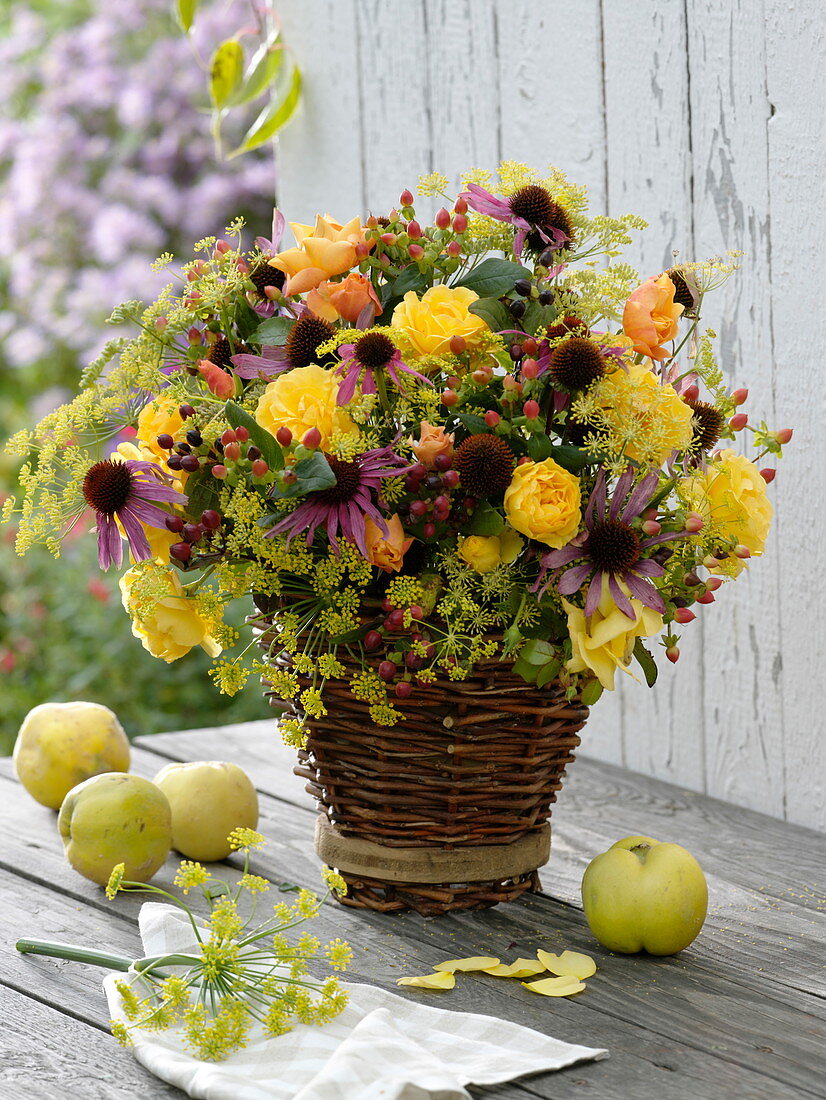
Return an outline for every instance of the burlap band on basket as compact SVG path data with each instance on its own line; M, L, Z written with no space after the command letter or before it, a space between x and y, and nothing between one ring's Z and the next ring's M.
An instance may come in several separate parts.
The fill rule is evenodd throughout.
M368 705L353 698L346 681L328 681L323 692L327 715L313 720L292 703L286 711L302 720L310 732L295 772L305 778L322 811L316 834L317 851L324 862L340 871L349 887L342 904L390 912L411 908L426 914L490 906L539 888L537 869L547 861L550 848L548 817L589 711L579 700L569 701L556 681L539 690L514 673L509 662L485 661L464 681L440 680L431 685L417 686L409 700L393 700L405 719L390 729L372 723ZM355 673L359 666L339 651L338 658Z

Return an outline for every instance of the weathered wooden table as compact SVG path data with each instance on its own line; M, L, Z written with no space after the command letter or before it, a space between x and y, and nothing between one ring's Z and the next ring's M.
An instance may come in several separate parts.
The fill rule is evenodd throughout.
M461 975L453 992L437 994L404 991L410 997L435 998L443 1006L500 1016L568 1041L610 1049L610 1059L475 1092L476 1096L508 1100L576 1097L697 1100L826 1096L826 1013L824 976L826 837L582 757L573 766L554 816L553 855L542 876L545 892L496 909L431 919L412 914L388 917L325 905L320 935L340 935L356 952L351 975L394 990L398 976L427 972L439 959L476 954L529 955L538 947L587 951L600 966L585 992L571 999L541 999L514 982L481 975ZM64 860L54 814L33 802L15 780L9 759L0 762L0 1095L3 1100L92 1100L129 1097L162 1098L184 1095L147 1074L109 1035L100 969L18 954L12 944L22 935L104 946L128 954L139 950L136 917L142 898L125 894L108 903L102 890L73 873ZM693 946L674 958L612 956L594 943L579 907L579 881L589 859L629 833L681 842L699 857L710 883L710 913L704 931ZM253 868L277 882L286 880L319 889L318 864L312 849L314 806L291 770L292 753L280 744L272 720L237 726L156 736L136 742L132 770L151 778L169 760L231 759L249 771L261 794L261 829L270 840ZM169 886L177 861L171 859L154 881Z

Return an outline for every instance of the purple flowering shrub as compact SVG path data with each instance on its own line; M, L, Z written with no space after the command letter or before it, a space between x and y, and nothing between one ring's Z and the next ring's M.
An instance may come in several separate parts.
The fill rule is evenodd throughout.
M224 163L217 161L213 147L205 75L195 54L207 59L224 36L255 27L254 7L244 0L203 4L193 31L195 52L172 19L170 0L131 0L126 4L87 0L85 17L69 26L56 26L26 0L14 0L5 17L5 33L0 39L0 210L5 237L0 273L0 367L38 368L36 389L67 380L114 334L102 326L113 305L131 298L152 299L169 275L147 270L161 252L190 253L192 240L221 232L231 218L243 213L254 226L270 225L274 182L271 153L266 148Z

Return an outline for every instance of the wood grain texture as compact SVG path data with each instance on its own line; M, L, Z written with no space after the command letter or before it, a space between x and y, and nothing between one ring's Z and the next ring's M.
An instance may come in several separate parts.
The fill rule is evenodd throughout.
M782 635L782 666L778 671L782 694L785 739L786 817L826 830L826 717L824 713L824 670L826 659L826 633L811 614L824 598L823 548L826 543L826 463L823 459L826 400L820 355L797 318L822 316L822 303L812 272L819 272L826 247L826 174L824 170L824 119L826 115L826 89L818 59L826 48L826 35L822 7L816 3L793 4L779 0L766 0L766 78L769 109L768 131L771 268L777 406L780 426L795 426L795 436L777 476L777 525L782 534L779 562L781 601L779 616Z
M450 1007L500 1015L564 1039L611 1047L611 1060L474 1094L504 1098L633 1095L641 1098L747 1096L759 1098L818 1095L817 1058L824 1039L823 1003L794 986L775 983L763 970L801 969L804 959L790 956L753 922L750 933L756 940L751 968L731 955L721 942L716 955L703 955L696 944L674 959L616 957L595 947L577 907L542 895L495 910L428 920L410 914L390 919L325 906L318 933L348 938L357 952L353 974L394 990L396 977L428 969L438 959L476 953L511 955L531 953L538 947L582 949L594 955L600 968L584 996L549 1007L514 983L467 976L450 995ZM78 940L78 934L125 951L134 943L138 897L126 895L109 904L99 888L75 875L64 861L52 813L32 802L12 778L8 761L0 767L0 829L7 840L0 858L8 870L0 875L0 983L18 989L37 988L71 1015L99 1026L102 1007L99 971L20 956L10 949L26 907L26 933ZM277 882L285 879L316 888L319 867L311 843L312 812L264 794L261 829L273 840L257 859L256 869ZM164 755L137 747L134 770L151 776L167 758L230 756L253 772L259 787L278 786L278 772L263 773L253 761L267 756L268 744L260 728L237 727L228 738L226 729L156 740ZM171 859L157 877L158 885L168 885L175 869ZM604 830L579 842L604 848L608 839ZM675 801L665 785L647 781L659 789L661 805ZM801 841L805 831L771 823ZM112 1044L113 1057L131 1061ZM145 1095L166 1095L151 1089Z
M590 188L593 209L641 212L652 226L629 254L644 275L663 269L675 249L690 259L737 247L745 251L742 270L714 297L706 321L718 330L722 364L732 385L750 387L754 409L776 426L796 426L796 435L771 491L778 519L765 554L682 634L680 664L665 667L653 692L628 682L594 709L583 744L593 755L803 824L826 830L826 786L822 678L826 634L810 623L809 604L824 592L818 553L824 540L826 481L822 430L826 403L807 322L820 314L820 283L811 276L824 249L824 92L817 59L824 44L824 20L816 1L688 0L630 4L623 0L460 0L339 0L284 0L283 24L307 76L304 117L281 138L281 199L289 216L306 220L338 199L335 212L387 208L423 170L443 169L452 180L465 165L491 166L500 155L543 167L550 159Z

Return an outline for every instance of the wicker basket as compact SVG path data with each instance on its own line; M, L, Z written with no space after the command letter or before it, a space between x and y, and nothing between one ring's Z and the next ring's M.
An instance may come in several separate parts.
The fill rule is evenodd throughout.
M508 662L494 660L478 663L473 678L455 683L446 679L416 690L409 700L393 700L406 719L390 729L372 723L367 704L355 700L345 682L327 681L324 698L327 716L310 719L294 703L287 709L311 731L294 772L305 778L322 811L316 830L316 848L322 860L339 871L349 886L342 904L388 912L413 909L426 915L491 906L539 888L537 868L547 861L550 848L549 814L589 711L579 700L569 701L555 681L540 690L524 682ZM339 659L355 672L358 666L339 653ZM275 635L267 631L260 640L267 645ZM274 706L285 707L269 693Z

